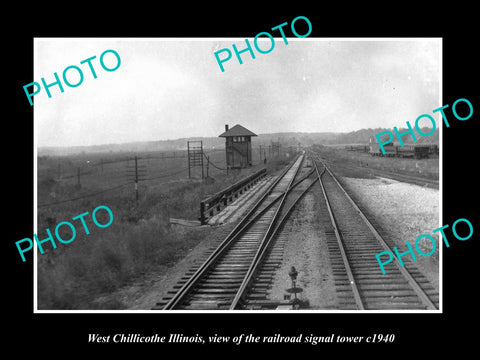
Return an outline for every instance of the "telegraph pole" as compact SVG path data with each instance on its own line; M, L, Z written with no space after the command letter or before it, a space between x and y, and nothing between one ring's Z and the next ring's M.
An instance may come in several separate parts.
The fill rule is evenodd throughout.
M206 171L206 176L208 179L209 175L209 156L205 157L207 158ZM202 179L203 177L203 166L202 168Z
M136 202L138 203L139 196L138 195L138 169L137 156L135 156L135 186Z
M81 187L80 178L80 167L78 167L77 170L77 186L80 190Z
M135 154L133 168L127 165L127 180L134 180L134 184L135 198L138 206L139 197L138 182L146 179L147 171L147 169L145 165L143 165L139 166L137 157Z

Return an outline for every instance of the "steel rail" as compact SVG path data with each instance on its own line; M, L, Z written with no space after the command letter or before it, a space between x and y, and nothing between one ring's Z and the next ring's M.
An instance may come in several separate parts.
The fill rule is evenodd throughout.
M278 233L280 229L288 218L294 207L318 180L316 179L310 183L294 201L288 208L276 225L273 231L268 236L266 235L263 241L262 246L258 249L253 261L235 297L230 306L230 310L234 310L238 307L243 299L246 295L249 288L250 287L255 276L258 272L262 263L273 240ZM306 176L302 178L304 180L314 173L313 169Z
M298 174L302 166L305 156L302 160L295 173L289 182L286 190L283 194L279 196L280 200L280 204L277 208L263 237L257 250L250 266L249 267L240 287L235 296L233 301L228 310L233 310L237 305L241 297L244 293L245 289L251 278L252 269L254 269L260 260L259 259L259 255L265 247L265 244L268 243L272 235L276 221L285 202L286 197L293 188L294 181ZM302 181L308 177L304 176ZM301 182L297 182L296 185L297 185Z
M359 310L364 310L365 308L362 300L351 269L346 253L343 242L342 237L338 229L337 222L333 213L322 179L323 175L327 169L326 165L322 163L324 169L320 175L319 173L317 164L315 160L314 161L316 170L319 181L325 200L329 214L332 225L333 226L338 245L348 278L353 292L356 305Z
M384 250L392 252L392 250L375 228L373 225L356 203L340 183L324 162L319 159L319 160L323 165L331 177L348 200L361 218L370 230L379 243L384 249ZM395 264L397 268L411 287L423 304L430 310L437 310L437 307L435 305L406 268L401 265L396 257L394 264ZM350 274L349 277L350 280Z
M298 156L283 170L277 178L268 188L259 200L255 204L252 208L233 229L222 242L195 272L177 292L163 308L163 310L169 310L175 308L184 298L199 280L220 258L241 235L260 217L278 201L281 199L284 193L281 194L257 214L252 219L252 216L258 209L279 182L283 179L286 174L298 160L299 156Z
M333 174L324 163L320 161L324 165L326 170L352 205L357 212L379 242L384 249L393 253L391 248L385 241L355 202L346 191ZM401 266L397 258L395 258L395 264L404 277L425 306L431 310L436 310L437 308L430 299L425 292L405 267Z

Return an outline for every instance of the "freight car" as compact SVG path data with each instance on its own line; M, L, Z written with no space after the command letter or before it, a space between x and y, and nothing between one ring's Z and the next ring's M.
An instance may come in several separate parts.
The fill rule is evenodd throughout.
M439 155L439 148L437 144L430 144L429 147L429 154L434 154Z
M409 158L409 157L419 159L424 158L428 158L430 151L430 145L410 145L412 144L402 146L395 144L388 144L384 145L385 155L381 152L378 143L373 143L373 141L370 145L370 154L373 156L398 157Z
M349 151L364 152L369 152L370 150L370 149L369 145L346 145L345 148L345 150Z

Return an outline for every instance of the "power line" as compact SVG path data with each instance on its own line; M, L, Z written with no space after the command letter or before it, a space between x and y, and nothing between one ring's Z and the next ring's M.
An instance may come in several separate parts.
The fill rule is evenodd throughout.
M134 183L134 181L130 181L120 185L93 193L81 196L74 198L43 204L37 206L38 208L53 205L55 205L67 202L74 201L97 195L113 190L120 188L124 186L129 185ZM165 174L156 177L150 178L141 181L148 181L163 178L172 176L177 175L187 170L186 168L185 168L173 173Z
M177 175L187 170L187 168L183 168L177 172L166 174L161 175L156 177L150 178L145 179L145 181L148 181L162 178L169 177L175 175Z
M74 201L94 196L110 191L115 190L127 185L135 183L134 181L130 181L120 185L92 193L69 199L62 200L45 204L41 204L37 206L39 208L47 206L55 205L72 201ZM186 171L188 168L183 168L180 170L172 173L164 174L154 177L140 180L142 181L149 181L174 176ZM63 177L63 179L72 178L76 177L74 175L66 177ZM226 170L216 166L213 164L211 164L220 170ZM91 172L89 173L82 173L85 174L92 174Z
M209 161L209 156L208 158L204 152L203 153L203 154L207 160L207 162L217 169L220 170L225 171L223 170L228 170L224 168L221 168L217 166L210 160Z
M68 199L50 203L38 205L38 208L47 206L54 205L71 201L74 201L85 198L98 195L104 193L108 191L114 190L119 188L134 183L132 182L128 182L123 184L122 184L115 187L106 189L93 193L81 196L76 198Z

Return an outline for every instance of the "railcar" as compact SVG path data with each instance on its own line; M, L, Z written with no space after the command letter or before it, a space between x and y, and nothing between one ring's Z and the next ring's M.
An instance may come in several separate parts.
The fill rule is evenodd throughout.
M396 157L409 158L413 158L420 159L429 157L430 149L430 145L420 145L408 144L403 146L391 144L384 145L385 154L383 154L378 143L370 143L370 154L373 156Z
M430 144L429 147L429 154L434 154L438 155L439 153L439 148L437 144Z
M369 146L367 145L346 145L345 148L345 150L349 151L364 152L369 152Z

